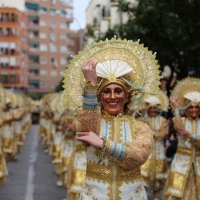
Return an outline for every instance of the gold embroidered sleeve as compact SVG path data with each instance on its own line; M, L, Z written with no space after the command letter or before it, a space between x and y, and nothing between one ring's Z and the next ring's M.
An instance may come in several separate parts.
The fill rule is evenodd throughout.
M174 124L174 129L177 130L178 128L182 128L185 129L185 127L182 120L180 116L176 116L172 119Z
M101 114L100 109L88 109L81 108L77 109L77 124L76 122L77 127L76 128L77 132L82 131L80 132L84 132L93 131L95 133L99 133L100 127L101 118Z
M148 125L146 123L140 122L135 135L134 136L132 143L129 143L125 144L125 151L124 155L120 161L119 162L120 165L125 168L129 169L138 167L145 163L145 162L151 153L152 147L153 138L152 135L152 131Z
M168 121L166 119L162 118L162 123L161 127L159 131L156 131L156 134L154 136L155 139L162 140L167 136L169 129Z
M152 131L149 126L145 123L141 122L136 122L140 125L138 126L137 127L136 133L134 136L132 142L129 142L122 144L117 143L110 140L105 139L104 147L102 150L102 154L106 153L107 154L113 157L118 160L118 164L124 168L129 169L137 168L138 167L142 165L146 161L149 156L151 152L153 139L152 136Z

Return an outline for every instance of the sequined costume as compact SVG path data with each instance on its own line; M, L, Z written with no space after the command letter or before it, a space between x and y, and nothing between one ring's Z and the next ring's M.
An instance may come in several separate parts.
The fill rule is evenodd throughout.
M146 187L150 187L153 189L154 193L154 198L156 198L157 194L156 193L161 189L164 187L165 180L167 176L167 164L164 145L164 139L168 133L169 126L167 120L161 116L159 116L158 111L168 111L169 101L167 96L163 91L159 91L158 94L153 96L149 95L145 95L143 98L142 103L144 103L147 108L147 113L144 114L146 115L140 119L146 123L151 127L153 138L154 136L153 150L151 154L145 164L141 166L141 171L142 175L144 178ZM156 116L152 116L149 110L153 107L157 111L154 115Z
M187 199L196 200L200 200L200 121L199 117L193 119L188 116L184 117L179 116L178 110L182 109L182 108L186 109L187 105L194 101L198 105L200 101L200 87L199 89L200 80L193 78L189 78L178 82L173 91L172 92L172 96L178 96L178 104L175 108L176 115L173 119L175 129L182 128L186 130L190 133L190 137L185 137L178 135L178 146L177 151L171 165L171 169L170 169L165 187L164 192L163 200L189 200Z
M86 145L81 142L77 142L74 164L72 171L71 185L68 199L72 199L77 200L79 195L79 200L116 200L120 199L125 200L148 200L140 172L140 167L146 160L151 153L152 143L152 132L149 126L145 123L136 121L132 116L129 116L127 110L114 116L109 115L102 110L98 104L99 96L103 88L110 84L115 83L121 86L129 97L130 108L137 93L156 93L158 90L159 79L157 61L154 60L155 56L151 55L148 50L136 43L125 40L117 40L113 39L95 43L74 57L64 75L64 93L77 109L77 121L76 132L89 132L91 131L104 140L103 148L98 149L91 145ZM96 67L97 81L97 85L93 85L88 82L86 83L81 70L82 66L89 59L98 62ZM156 73L146 73L151 69Z

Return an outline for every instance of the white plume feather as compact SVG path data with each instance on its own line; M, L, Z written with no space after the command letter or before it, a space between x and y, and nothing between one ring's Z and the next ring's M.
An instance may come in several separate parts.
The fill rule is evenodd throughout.
M184 94L184 98L185 98L193 102L200 102L200 93L198 92L191 92L187 93L185 96Z
M108 79L109 75L110 74L114 74L116 77L117 78L122 76L132 71L134 69L126 63L118 60L108 60L102 63L98 63L96 67L97 76L100 77L107 79Z
M155 96L151 96L147 98L146 97L145 102L150 104L153 105L151 104L156 105L161 104L160 100L156 97Z

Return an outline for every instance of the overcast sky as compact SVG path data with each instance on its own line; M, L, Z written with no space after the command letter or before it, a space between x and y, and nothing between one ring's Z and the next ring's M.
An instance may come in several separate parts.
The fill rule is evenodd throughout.
M85 22L85 11L90 1L91 0L74 0L74 18L75 18L73 23L72 23L70 27L71 27L72 30L77 30L81 28L85 28L86 23Z

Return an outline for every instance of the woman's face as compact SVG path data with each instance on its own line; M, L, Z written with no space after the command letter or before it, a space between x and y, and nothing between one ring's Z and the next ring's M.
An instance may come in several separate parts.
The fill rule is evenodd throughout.
M100 96L100 101L103 107L103 110L110 115L112 115L114 116L124 111L124 106L128 101L127 95L124 89L120 85L116 84L110 84L102 89Z
M200 107L199 109L199 104L195 103L191 103L189 107L187 109L187 113L189 116L190 117L194 119L198 117L199 115Z
M155 117L157 114L157 107L155 106L150 106L148 110L148 116L151 117Z

